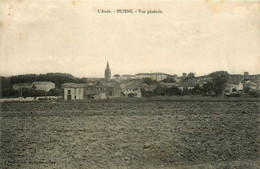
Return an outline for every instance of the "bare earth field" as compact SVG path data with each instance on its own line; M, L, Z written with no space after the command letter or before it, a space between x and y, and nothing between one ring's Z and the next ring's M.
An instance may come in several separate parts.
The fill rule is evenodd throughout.
M235 168L248 169L258 168L259 164L259 101L227 101L223 102L219 101L147 101L111 102L107 101L99 102L73 101L69 102L57 101L44 101L40 102L19 102L1 103L0 112L0 125L1 129L0 138L0 168L121 168L148 168L202 168Z

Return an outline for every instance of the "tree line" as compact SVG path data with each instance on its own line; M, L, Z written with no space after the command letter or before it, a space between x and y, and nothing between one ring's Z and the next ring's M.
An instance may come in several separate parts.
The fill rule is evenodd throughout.
M62 94L61 86L65 83L86 83L88 78L77 78L70 74L58 73L48 73L46 74L39 74L41 75L33 74L19 75L8 77L1 77L0 84L0 97L11 97L23 95L25 97L30 97L52 95L54 96ZM218 71L212 73L208 75L211 79L202 85L197 85L193 87L195 88L189 89L185 87L182 90L175 86L168 88L159 85L157 81L147 78L143 79L143 83L150 85L158 85L153 91L147 91L143 89L141 90L142 96L146 97L159 96L164 96L169 95L167 96L180 95L209 95L220 96L223 92L229 76L226 71ZM47 81L55 83L56 88L51 90L48 92L42 91L38 91L34 89L23 89L21 92L13 90L13 84L18 83L31 83L37 81ZM177 82L173 79L168 79L163 81L165 83L174 83ZM196 77L194 77L192 74L183 80L188 80Z
M31 97L36 96L55 95L57 95L57 93L60 89L63 83L85 83L87 82L87 78L77 78L70 74L62 73L48 73L46 74L38 74L40 75L34 74L16 75L8 77L5 77L1 76L0 79L0 96L3 97L13 97L18 96L22 93L20 93L12 88L15 83L32 83L36 81L46 81L55 83L55 85L56 89L54 89L48 92L42 91L38 91L31 89L23 89L23 96Z
M183 90L176 86L173 86L169 88L161 86L160 84L153 80L147 78L143 79L143 83L150 85L154 84L156 87L155 89L151 91L147 91L143 88L142 87L141 92L143 97L164 96L172 96L177 95L175 96L186 95L193 95L214 96L220 96L222 95L229 77L229 74L225 71L218 71L212 73L208 75L210 78L207 82L201 85L197 84L191 89L192 88L183 87ZM185 78L184 81L185 81L195 77L188 77L190 78Z

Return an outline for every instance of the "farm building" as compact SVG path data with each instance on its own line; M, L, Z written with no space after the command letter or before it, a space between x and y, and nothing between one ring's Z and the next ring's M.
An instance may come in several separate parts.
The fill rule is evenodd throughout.
M114 98L121 97L121 89L119 85L113 84L107 84L109 83L103 84L79 84L69 83L63 85L64 91L64 100L74 100L93 99L109 99Z

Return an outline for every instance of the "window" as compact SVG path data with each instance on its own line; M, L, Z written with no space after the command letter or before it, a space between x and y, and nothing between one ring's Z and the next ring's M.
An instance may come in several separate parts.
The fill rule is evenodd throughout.
M71 94L71 90L68 90L68 94L70 95Z

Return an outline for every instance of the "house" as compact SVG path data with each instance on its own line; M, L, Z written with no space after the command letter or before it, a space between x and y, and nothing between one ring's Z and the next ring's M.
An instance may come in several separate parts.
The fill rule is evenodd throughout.
M244 79L244 75L240 74L229 74L228 76L228 80L227 84L232 83L230 84L242 82Z
M133 79L131 80L127 80L120 83L120 87L122 88L123 91L125 88L140 88L144 85L143 84L142 80L137 79Z
M168 79L172 79L173 81L177 81L178 77L175 73L174 75L168 75L167 77Z
M211 77L209 75L206 75L202 76L198 76L194 78L198 81L196 82L206 82L211 80Z
M200 80L196 82L198 83L197 84L202 88L204 84L206 84L211 81L205 80Z
M67 84L63 84L64 92L64 100L74 100L93 99L108 99L121 97L121 89L118 83L103 83L95 84L91 83L81 84L69 83Z
M17 83L13 85L13 89L16 90L20 90L24 88L30 89L33 88L36 90L41 90L48 91L54 88L55 88L55 84L52 82L47 82L41 81L41 82L25 83Z
M247 80L251 81L256 82L254 81L259 81L260 79L260 75L258 74L253 75L249 75L249 74L248 72L244 72L243 76L242 74L230 74L229 76L229 80L234 81L241 81L245 80L243 81L249 81Z
M121 83L120 82L120 86L121 88L123 93L125 92L127 93L128 91L126 90L130 90L130 91L132 90L141 89L139 90L144 89L146 91L152 91L156 88L156 84L146 85L148 84L142 83L144 82L140 79L131 79L133 80L128 80Z
M257 82L258 81L259 83L260 79L260 74L255 74L257 75L249 75L245 76L248 78L245 80L251 80L249 81Z
M176 87L177 85L177 83L164 83L160 82L160 86L167 88Z
M121 88L117 86L112 86L108 85L104 84L106 85L95 85L87 86L85 87L83 93L84 91L84 98L103 99L107 98L108 99L121 97Z
M64 91L64 100L82 100L84 98L83 95L83 90L85 86L84 84L78 84L68 83L70 84L63 85Z
M234 91L241 91L239 92L243 91L243 83L238 81L236 82L229 82L227 83L224 91L226 92L224 93L232 93Z
M124 97L134 97L141 98L142 96L140 88L124 88L126 89L122 90L122 93Z
M251 89L256 90L260 90L260 83L258 82L247 81L244 85L245 86L249 87Z

